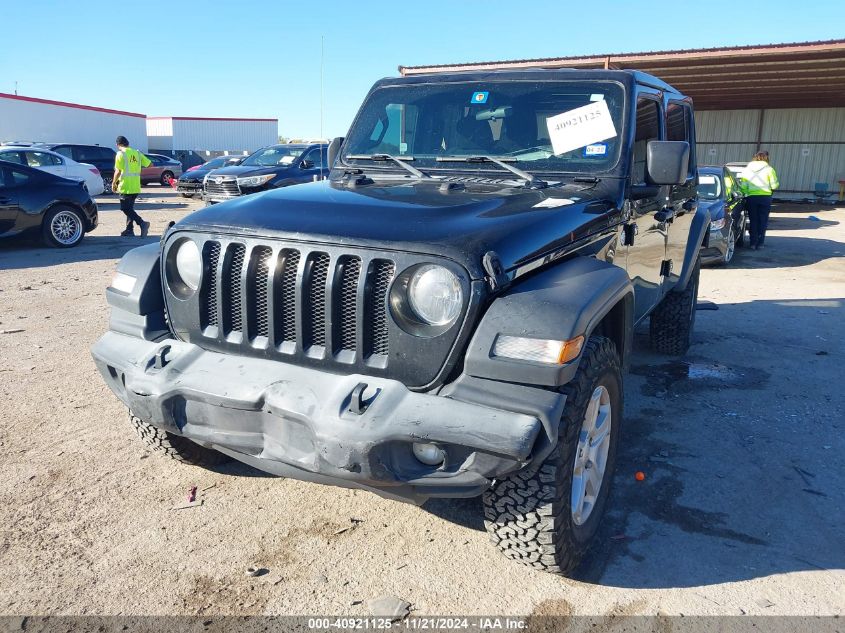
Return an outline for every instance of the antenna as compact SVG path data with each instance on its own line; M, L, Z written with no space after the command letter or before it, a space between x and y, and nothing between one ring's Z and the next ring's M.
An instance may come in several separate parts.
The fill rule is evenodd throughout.
M15 83L14 81L15 85L14 93L17 97L18 93L18 82L16 79Z
M321 34L321 44L320 67L320 138L321 144L324 139L323 124L323 112L324 100L323 81L324 59L324 35ZM322 148L321 147L320 156L320 177L322 178L324 169Z

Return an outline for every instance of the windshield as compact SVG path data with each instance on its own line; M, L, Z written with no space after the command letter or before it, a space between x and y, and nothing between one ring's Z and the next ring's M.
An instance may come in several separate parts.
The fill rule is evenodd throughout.
M697 191L700 198L714 200L720 198L722 190L721 181L719 177L713 174L709 174L699 173L699 183Z
M205 163L203 167L210 169L215 169L224 166L231 157L227 156L223 156L221 157L215 158Z
M618 83L606 81L508 81L413 84L381 88L372 93L363 106L346 142L343 159L350 164L372 166L372 162L348 157L356 155L386 154L413 157L415 166L433 171L460 168L461 163L438 162L436 158L486 155L511 159L523 170L579 173L603 171L614 166L620 154L624 92ZM472 169L502 171L493 164L476 165Z
M292 164L295 160L302 152L303 148L283 147L270 147L257 151L240 164L244 166L261 166L268 167Z

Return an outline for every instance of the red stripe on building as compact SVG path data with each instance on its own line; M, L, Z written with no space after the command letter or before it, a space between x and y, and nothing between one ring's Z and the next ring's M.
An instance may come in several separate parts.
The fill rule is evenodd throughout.
M77 109L100 112L104 113L141 118L147 118L144 114L130 112L84 105L66 102L16 95L0 93L0 98L5 98L22 101L52 105Z

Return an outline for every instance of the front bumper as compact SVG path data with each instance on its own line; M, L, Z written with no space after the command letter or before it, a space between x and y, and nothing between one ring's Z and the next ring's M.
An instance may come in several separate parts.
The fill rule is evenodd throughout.
M728 236L723 229L710 233L709 242L707 247L701 249L701 258L702 264L708 264L723 261L728 249Z
M519 469L550 450L549 437L556 437L556 425L564 404L564 396L546 390L475 379L458 380L441 395L413 392L397 381L360 375L340 375L279 362L211 352L174 339L152 342L109 331L91 349L96 364L110 388L138 416L157 427L215 449L269 473L314 482L367 489L387 497L420 503L431 497L464 497L480 495L498 477ZM413 442L434 443L445 451L446 459L439 467L423 464L412 453ZM353 413L353 391L361 382L367 385L364 395L366 407L361 413ZM155 359L168 346L164 363Z
M180 193L188 193L193 194L202 193L202 181L196 181L194 182L190 181L177 181L177 185L176 190Z

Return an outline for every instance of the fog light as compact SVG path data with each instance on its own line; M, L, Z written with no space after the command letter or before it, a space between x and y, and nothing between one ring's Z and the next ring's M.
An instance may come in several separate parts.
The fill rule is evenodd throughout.
M441 464L445 458L445 452L436 445L428 443L413 443L412 447L413 453L418 460L424 464L433 466Z
M580 352L584 342L584 337L580 336L567 341L527 338L504 335L499 335L496 340L492 352L493 356L551 364L564 364L576 358Z

